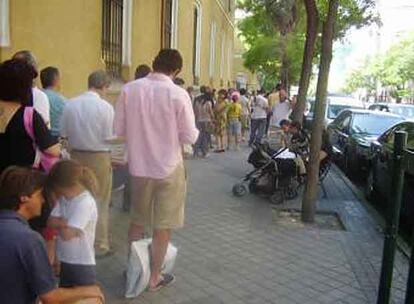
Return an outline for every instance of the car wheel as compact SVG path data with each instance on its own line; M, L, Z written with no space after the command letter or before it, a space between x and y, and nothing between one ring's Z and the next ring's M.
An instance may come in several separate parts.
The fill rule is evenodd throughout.
M234 196L238 197L242 197L246 195L247 193L247 187L243 184L236 184L235 186L234 184L232 191Z
M366 199L370 200L370 201L374 199L376 193L375 186L374 173L373 169L370 169L368 173L367 181L365 187L365 195Z

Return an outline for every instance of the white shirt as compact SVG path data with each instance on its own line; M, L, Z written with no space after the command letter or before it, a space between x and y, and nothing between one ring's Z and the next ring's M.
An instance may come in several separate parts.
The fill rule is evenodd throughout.
M113 106L103 99L95 92L89 91L70 100L65 104L65 108L62 117L60 135L68 138L68 142L71 149L87 151L110 151L104 141L113 137L113 131L114 111Z
M49 100L46 94L38 88L33 86L32 90L33 98L33 106L36 111L40 114L43 119L45 123L45 124L49 126L50 122L50 105Z
M249 107L249 101L247 97L242 95L240 98L240 102L242 106L242 115L247 116L250 114Z
M57 255L60 261L71 264L86 265L96 265L94 247L95 231L98 215L96 203L91 194L87 190L71 200L60 199L55 207L52 211L51 216L56 217L60 217L66 220L68 226L82 231L81 235L68 241L64 241L58 235L57 240Z
M266 98L261 95L257 95L256 97L253 97L252 104L253 108L252 119L262 119L267 117L267 112L268 102Z
M288 119L290 114L292 111L290 102L287 99L287 101L276 104L273 108L273 114L270 125L277 127L280 127L280 122L285 119Z

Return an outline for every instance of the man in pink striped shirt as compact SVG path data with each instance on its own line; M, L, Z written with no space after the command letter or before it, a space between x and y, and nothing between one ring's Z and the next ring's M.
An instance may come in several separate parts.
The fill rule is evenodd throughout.
M175 277L171 274L161 274L161 268L171 235L171 230L182 227L184 222L184 210L186 195L186 179L182 153L182 145L195 143L199 133L196 127L191 101L187 92L173 83L173 80L182 68L183 61L179 52L171 49L163 49L153 61L153 72L146 77L129 83L124 86L116 107L115 120L115 134L126 139L129 169L131 177L131 222L128 235L130 243L143 237L145 226L151 225L153 229L153 241L151 247L151 273L149 289L154 291L173 282Z

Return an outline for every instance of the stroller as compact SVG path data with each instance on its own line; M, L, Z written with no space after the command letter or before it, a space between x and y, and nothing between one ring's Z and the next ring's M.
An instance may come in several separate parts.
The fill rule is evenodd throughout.
M253 151L249 157L248 162L256 168L247 174L240 182L233 186L233 194L238 197L245 196L249 190L250 193L262 195L269 197L272 204L280 204L287 200L297 198L300 185L298 177L298 167L293 158L286 158L283 156L290 153L287 148L281 148L275 151L271 150L268 144L254 144Z
M296 198L299 193L299 189L303 184L304 181L299 178L299 169L293 158L284 158L284 154L288 153L293 154L286 148L281 148L275 151L271 149L267 143L262 144L255 144L253 147L253 152L249 155L248 162L253 165L255 169L247 174L241 181L233 186L233 194L238 197L245 196L249 190L252 193L267 196L272 204L281 204L286 200L290 200ZM323 182L329 173L331 166L331 160L329 147L323 147L328 154L326 158L321 161L319 171L319 184L322 189L325 198L327 195Z

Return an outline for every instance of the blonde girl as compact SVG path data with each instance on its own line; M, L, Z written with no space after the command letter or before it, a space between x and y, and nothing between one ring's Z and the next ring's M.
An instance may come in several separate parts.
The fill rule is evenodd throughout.
M96 224L98 218L97 205L94 197L97 190L97 183L96 178L90 169L72 160L66 160L58 163L53 167L49 175L47 184L48 190L57 198L57 202L48 221L48 226L58 230L57 245L57 256L61 264L60 281L60 287L67 287L91 285L96 284L95 257L94 245Z

